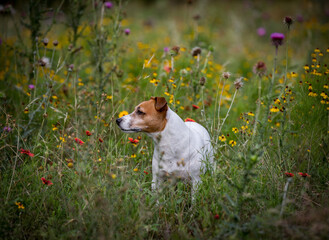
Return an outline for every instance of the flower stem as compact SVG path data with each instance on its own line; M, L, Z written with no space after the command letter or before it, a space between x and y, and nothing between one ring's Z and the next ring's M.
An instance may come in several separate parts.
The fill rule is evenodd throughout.
M234 95L233 94L233 98L232 100L229 108L223 121L219 130L219 135L220 133L222 128L226 120L229 115L229 113L231 109L237 93L238 91L238 89L236 89Z

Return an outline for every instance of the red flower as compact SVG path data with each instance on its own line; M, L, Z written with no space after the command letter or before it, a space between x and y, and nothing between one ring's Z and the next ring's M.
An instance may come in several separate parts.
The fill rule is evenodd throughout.
M188 122L196 122L196 121L190 118L187 118L183 121Z
M31 157L32 157L35 155L28 150L22 149L21 147L20 152L21 154L25 154Z
M143 172L147 175L150 174L146 171Z
M199 109L199 106L193 104L192 107L195 109Z
M220 219L219 214L215 214L214 217L215 219L219 219L219 217Z
M91 136L93 134L91 132L87 130L86 133L87 136Z
M84 143L81 139L77 138L75 138L75 142L79 144L79 145L83 145Z
M310 175L306 173L299 172L298 174L303 177L306 178L306 177L310 177Z
M104 141L100 138L99 137L99 142L103 143L102 142Z
M295 175L293 173L285 172L285 175L288 177L293 177Z
M41 179L44 185L45 184L49 186L54 184L49 180L46 180L43 176Z
M140 141L138 139L134 139L129 137L128 140L131 142L129 143L136 144Z

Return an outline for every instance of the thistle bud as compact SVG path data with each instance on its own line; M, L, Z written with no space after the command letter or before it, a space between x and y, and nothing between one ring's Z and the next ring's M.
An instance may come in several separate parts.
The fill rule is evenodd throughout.
M199 82L201 86L204 86L206 81L206 78L203 76L201 77Z
M177 56L179 53L180 47L176 46L172 47L172 48L170 52L170 55L173 56Z
M42 42L43 42L44 46L47 46L49 42L49 39L48 38L44 38Z
M55 40L54 39L53 44L55 47L58 46L58 42L59 41Z
M201 51L202 51L200 47L194 47L191 52L193 57L200 55L201 55Z

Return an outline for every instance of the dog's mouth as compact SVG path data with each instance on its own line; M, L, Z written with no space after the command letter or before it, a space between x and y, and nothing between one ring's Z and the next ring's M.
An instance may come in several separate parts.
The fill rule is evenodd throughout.
M124 129L119 126L122 131L127 133L136 132L140 132L143 131L139 128L125 129Z

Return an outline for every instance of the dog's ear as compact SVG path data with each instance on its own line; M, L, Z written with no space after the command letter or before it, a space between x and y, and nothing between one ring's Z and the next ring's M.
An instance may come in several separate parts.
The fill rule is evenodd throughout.
M163 97L155 97L153 98L154 97L150 98L155 100L155 109L160 112L167 110L168 108L166 99Z

